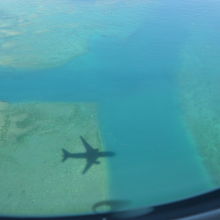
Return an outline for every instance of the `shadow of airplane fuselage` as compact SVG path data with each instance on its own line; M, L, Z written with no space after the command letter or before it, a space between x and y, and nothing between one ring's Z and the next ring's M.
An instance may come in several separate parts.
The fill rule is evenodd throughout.
M100 152L99 149L95 148L94 148L81 136L80 138L86 150L86 152L82 153L73 153L66 151L68 150L62 149L63 153L63 158L62 162L66 161L69 158L84 159L88 160L87 161L86 165L82 173L83 174L85 174L93 164L100 164L100 161L99 163L98 158L103 157L111 157L115 156L115 153L113 152L107 152L109 151L104 152Z

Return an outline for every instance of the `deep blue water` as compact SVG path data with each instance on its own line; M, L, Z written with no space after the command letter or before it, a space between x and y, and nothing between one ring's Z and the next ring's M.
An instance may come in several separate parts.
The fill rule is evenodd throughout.
M210 12L206 1L174 1L170 0L165 2L159 1L157 9L150 11L154 15L148 20L144 21L134 33L124 40L109 39L105 36L93 38L89 41L89 51L81 56L77 57L68 63L59 67L36 71L2 69L0 76L0 100L11 102L38 101L89 102L97 102L99 106L99 116L102 135L107 149L115 151L118 155L110 161L111 190L112 198L126 199L131 200L137 205L151 205L176 200L194 195L211 189L212 185L205 168L201 162L197 149L193 145L187 133L182 116L181 99L177 74L181 67L181 57L183 48L187 44L192 33L191 22L203 21L205 15Z

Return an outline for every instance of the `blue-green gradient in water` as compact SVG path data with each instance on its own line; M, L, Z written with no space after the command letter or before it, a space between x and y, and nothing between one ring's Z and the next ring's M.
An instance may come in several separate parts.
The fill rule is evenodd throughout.
M209 51L214 50L215 44L210 44L214 36L218 36L220 28L217 22L220 18L216 10L220 8L219 2L213 1L177 1L170 0L166 1L149 1L149 10L146 10L146 14L136 27L126 36L121 38L105 36L104 31L93 34L87 39L88 47L87 52L78 55L65 64L40 70L31 70L15 68L11 69L2 65L0 76L0 100L10 102L44 101L48 102L95 102L99 104L99 116L102 134L106 149L116 152L117 156L109 160L110 166L110 198L117 199L130 200L135 206L152 205L173 201L192 196L209 190L216 186L204 163L196 140L197 136L190 129L190 123L188 119L188 112L193 111L184 101L189 101L186 97L188 92L192 95L194 83L190 88L190 82L195 81L195 76L184 75L182 69L186 68L188 72L193 71L193 64L186 62L191 59L200 59L200 49L205 45L210 45ZM214 76L219 70L219 66L213 67L213 59L219 59L220 48L216 48L215 56L205 56L206 68L213 72L212 77L202 75L203 73L197 73L196 77L201 75L201 80L209 79L212 84L219 76ZM184 59L187 50L191 49L196 52L188 59ZM201 86L199 97L205 95ZM188 87L182 86L186 77ZM212 33L204 36L205 31ZM217 37L216 45L220 43ZM146 8L146 1L142 1ZM61 40L65 41L65 34ZM123 13L133 13L121 11Z

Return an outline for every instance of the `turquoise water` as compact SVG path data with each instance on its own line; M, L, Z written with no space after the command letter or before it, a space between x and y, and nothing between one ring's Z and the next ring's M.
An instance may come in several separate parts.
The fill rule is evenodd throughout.
M185 89L180 89L186 77L187 82L194 82L194 77L182 74L183 65L187 66L187 71L191 71L190 67L195 68L193 64L184 59L184 51L196 48L191 60L200 58L201 52L204 45L209 45L209 57L204 51L205 67L214 73L203 77L201 70L195 77L201 76L201 81L210 80L210 85L217 79L218 65L213 72L213 60L219 58L220 49L215 47L219 42L219 18L218 11L220 7L219 3L215 1L170 1L143 1L143 10L141 4L135 8L135 12L120 8L114 21L117 25L117 20L130 15L135 21L135 25L124 20L119 29L114 28L114 34L105 34L105 30L83 31L77 29L73 34L79 33L85 37L87 45L87 50L68 59L59 65L40 68L25 68L21 65L2 65L0 72L0 100L8 102L96 102L98 106L101 133L107 150L115 151L117 156L109 160L110 190L110 199L130 200L134 206L155 205L193 196L207 191L216 187L200 155L196 137L191 132L184 116L186 111L194 111L184 108L184 98L187 92L193 93L193 84ZM54 19L65 25L68 17L62 20L59 16ZM91 13L85 20L99 15ZM205 95L201 86L199 96ZM63 4L71 5L73 1L67 1ZM75 16L80 27L80 17ZM65 35L60 37L62 41L66 41ZM209 105L210 109L214 111L215 106ZM106 19L108 26L114 25ZM216 56L211 55L214 47ZM214 95L220 90L216 89ZM55 58L59 61L59 56Z

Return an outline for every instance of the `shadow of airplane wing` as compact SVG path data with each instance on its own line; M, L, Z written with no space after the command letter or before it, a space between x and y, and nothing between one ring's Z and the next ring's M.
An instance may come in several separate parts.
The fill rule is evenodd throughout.
M88 161L88 159L85 167L82 173L83 174L84 174L90 169L88 168L92 168L90 167L94 164L93 163L92 161Z
M91 152L94 151L94 150L90 144L88 144L88 143L81 135L80 138L87 152Z

